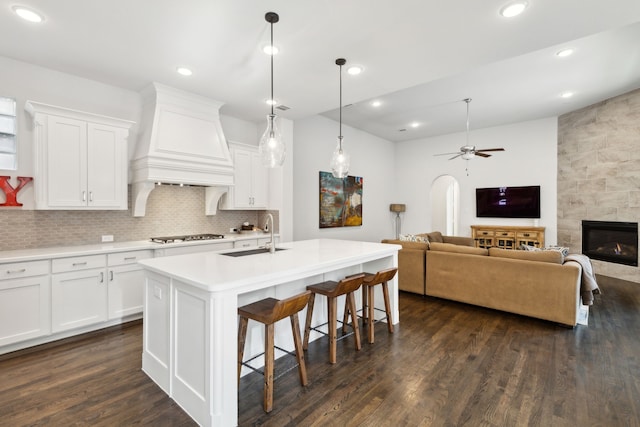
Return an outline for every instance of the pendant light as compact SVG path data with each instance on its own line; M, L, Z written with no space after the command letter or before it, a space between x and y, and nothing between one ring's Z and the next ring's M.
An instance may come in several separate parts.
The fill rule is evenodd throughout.
M259 151L262 163L264 167L271 168L279 167L283 165L285 157L286 149L280 133L278 129L276 121L277 117L274 112L274 98L273 58L274 54L273 39L273 24L279 22L279 17L277 13L269 12L265 14L265 19L270 25L270 41L271 85L271 98L270 96L271 111L267 118L267 127L259 142Z
M332 175L337 178L343 178L348 175L350 163L350 157L343 149L342 144L343 140L342 131L342 67L347 61L343 58L338 58L335 62L339 67L340 78L339 113L339 134L336 148L333 153L330 166L332 171Z

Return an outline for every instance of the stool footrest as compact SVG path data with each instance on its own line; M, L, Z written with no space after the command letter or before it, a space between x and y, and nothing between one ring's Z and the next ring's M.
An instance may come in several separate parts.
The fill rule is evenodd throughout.
M254 360L264 355L264 352L256 355L250 358L245 361L241 362L241 365L246 367L257 373L264 375L264 369L256 368L250 365L249 363ZM293 369L297 368L300 364L296 363L295 364L281 371L278 375L274 376L274 380L279 378ZM282 348L278 346L274 345L274 349L276 349L291 356L296 357L296 353Z

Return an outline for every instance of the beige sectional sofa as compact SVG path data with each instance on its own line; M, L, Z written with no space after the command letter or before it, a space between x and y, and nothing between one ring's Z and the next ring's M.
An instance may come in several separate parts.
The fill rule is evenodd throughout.
M446 239L442 242L423 243L388 240L382 242L401 244L403 248L399 253L399 286L401 290L448 299L551 321L572 327L576 325L580 312L580 286L581 268L578 263L571 261L565 262L561 253L553 251L530 252L495 248L485 249L471 247L474 241L457 240L467 238ZM425 276L419 276L422 270Z
M446 236L436 231L437 232L418 234L414 236L422 241L410 241L394 239L384 239L381 243L388 243L397 244L402 246L398 256L399 272L398 281L400 290L425 295L426 289L426 262L428 256L429 242L436 243L445 243L471 247L475 246L474 240L468 237Z

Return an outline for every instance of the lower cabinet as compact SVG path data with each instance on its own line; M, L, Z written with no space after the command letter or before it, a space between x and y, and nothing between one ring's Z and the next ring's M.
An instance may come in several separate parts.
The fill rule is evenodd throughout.
M104 268L99 269L89 269L56 274L52 274L52 332L59 332L100 322L107 321L107 287Z
M51 331L50 312L50 297L49 260L43 261L24 262L2 265L0 275L0 347L26 340L48 335Z
M143 297L145 276L143 268L138 265L137 261L144 259L153 257L153 251L149 250L142 250L108 255L108 269L107 273L108 287L108 320L122 318L133 314L142 313L143 309Z
M120 318L143 312L143 290L144 278L143 269L137 264L138 260L153 257L152 250L141 250L102 255L56 259L52 261L52 332L59 332Z

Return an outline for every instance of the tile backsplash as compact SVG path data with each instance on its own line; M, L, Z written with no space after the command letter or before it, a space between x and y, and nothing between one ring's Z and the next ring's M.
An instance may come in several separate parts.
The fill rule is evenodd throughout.
M266 222L266 213L274 214L274 231L278 231L278 211L230 211L218 210L216 215L206 217L204 204L205 200L204 187L161 186L151 192L147 202L146 217L133 217L131 211L82 211L24 210L17 208L0 208L0 251L11 250L101 243L101 235L113 235L116 242L126 241L145 240L153 236L163 236L205 233L229 234L229 228L239 228L243 222L248 222L262 229Z

